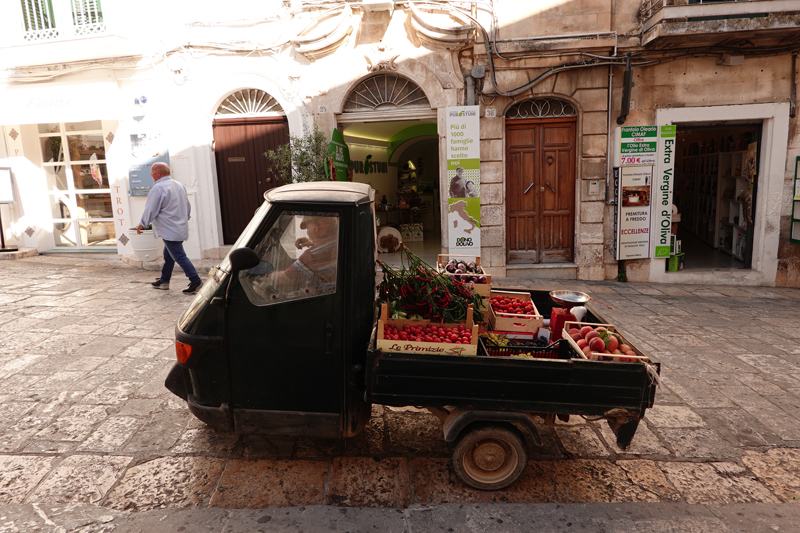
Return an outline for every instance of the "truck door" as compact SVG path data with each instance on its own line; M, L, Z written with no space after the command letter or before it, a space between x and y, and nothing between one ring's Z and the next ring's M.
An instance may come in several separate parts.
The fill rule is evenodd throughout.
M231 292L225 336L231 372L234 420L236 432L294 436L338 437L340 433L343 371L342 350L343 273L340 264L340 213L331 211L302 211L279 208L270 215L264 230L257 235L252 247L262 261L258 266L239 274L239 281Z

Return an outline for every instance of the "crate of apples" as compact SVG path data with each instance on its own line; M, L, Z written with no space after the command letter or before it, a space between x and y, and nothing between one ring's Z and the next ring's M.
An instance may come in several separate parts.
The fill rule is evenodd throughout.
M564 336L573 347L586 358L591 360L629 362L648 361L646 357L637 352L626 340L622 335L615 331L614 326L609 324L592 324L573 322L566 322L564 328L566 333Z

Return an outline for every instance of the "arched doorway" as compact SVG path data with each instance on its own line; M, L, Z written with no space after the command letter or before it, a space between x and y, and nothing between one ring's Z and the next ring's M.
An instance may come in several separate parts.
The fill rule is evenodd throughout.
M506 209L507 263L514 264L562 263L573 261L574 241L576 159L576 109L568 103L557 99L534 99L515 104L506 112Z
M358 82L346 96L337 123L350 149L354 181L370 184L377 191L379 232L388 227L396 229L404 242L416 253L433 262L441 249L441 223L439 215L439 157L436 113L423 89L412 80L394 72L379 72ZM364 173L366 158L371 161L369 173ZM381 206L384 196L389 209L385 211ZM374 165L375 161L386 165Z
M289 129L285 114L279 103L266 92L256 89L244 89L232 93L218 106L213 123L214 144L224 244L233 244L251 218L253 213L262 202L266 191L284 183L271 171L271 166L263 153L289 142Z

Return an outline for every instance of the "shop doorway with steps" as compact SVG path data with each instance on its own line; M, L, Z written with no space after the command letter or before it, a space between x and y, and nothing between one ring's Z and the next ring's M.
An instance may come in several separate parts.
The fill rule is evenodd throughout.
M576 158L576 117L564 116L549 118L513 118L507 114L506 129L506 213L507 261L509 265L522 264L563 263L573 261L574 241Z
M752 262L754 221L758 215L755 208L758 189L758 151L761 133L761 124L739 124L722 126L679 126L677 132L675 178L673 200L673 228L674 240L673 253L666 267L670 271L700 269L750 269Z

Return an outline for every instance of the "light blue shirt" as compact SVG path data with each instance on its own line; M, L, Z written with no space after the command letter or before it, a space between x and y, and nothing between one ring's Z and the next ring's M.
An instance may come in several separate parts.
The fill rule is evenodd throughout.
M140 224L145 227L152 223L156 236L169 241L187 241L189 236L188 223L191 212L191 207L185 187L167 175L156 181L148 194L145 207Z

